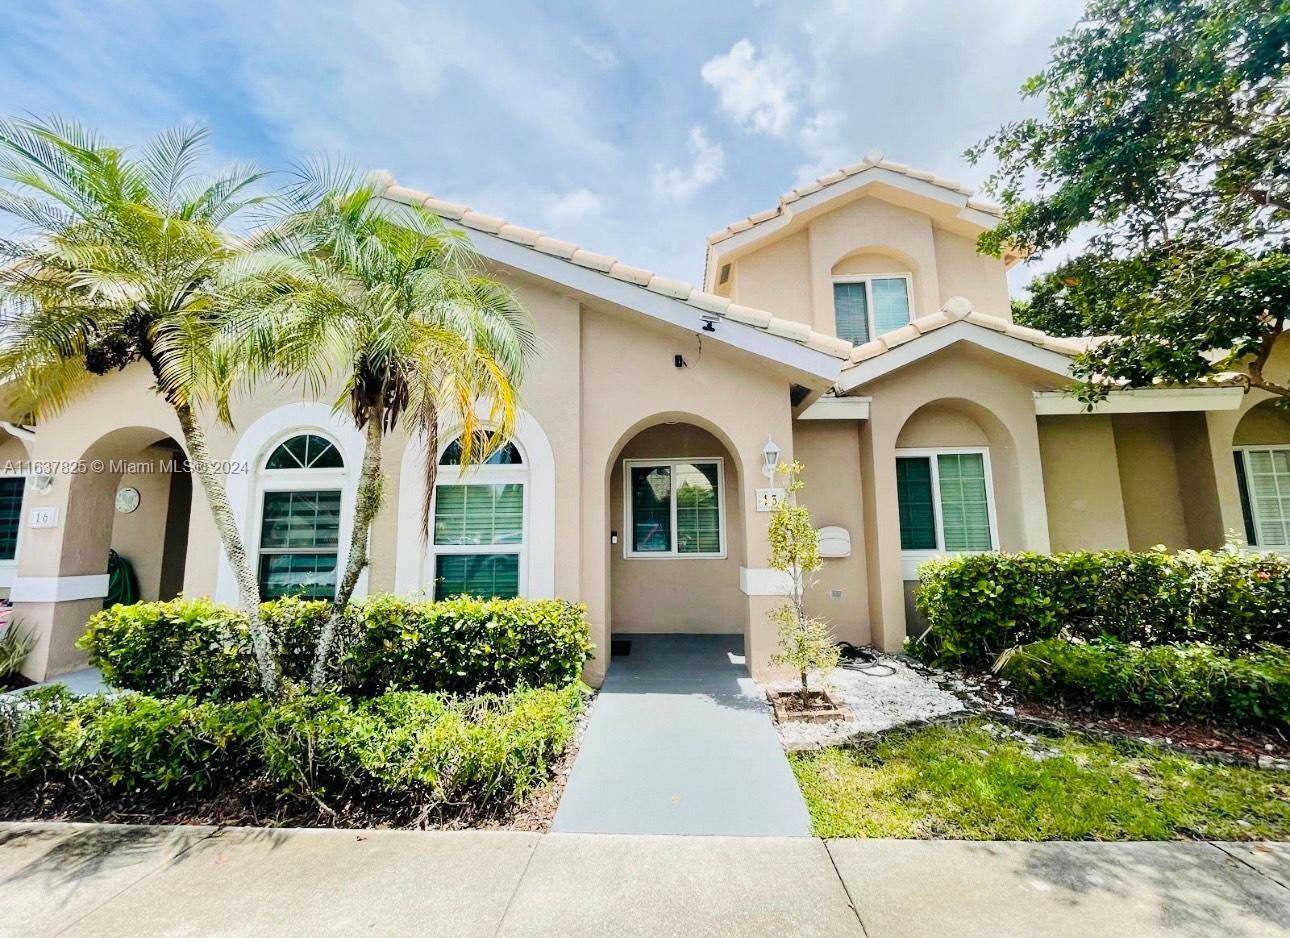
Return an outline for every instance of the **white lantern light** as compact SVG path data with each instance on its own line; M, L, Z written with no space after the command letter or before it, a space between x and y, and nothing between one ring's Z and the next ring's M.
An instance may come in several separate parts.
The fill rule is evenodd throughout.
M767 442L763 448L763 455L764 459L763 474L769 479L773 479L775 475L781 451L779 446L768 436Z

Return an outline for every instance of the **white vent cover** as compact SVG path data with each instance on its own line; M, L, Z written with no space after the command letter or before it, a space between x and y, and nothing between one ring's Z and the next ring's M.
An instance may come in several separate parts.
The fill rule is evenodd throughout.
M820 556L824 558L837 558L848 557L851 553L851 539L849 533L845 528L838 526L825 526L818 529L819 545Z

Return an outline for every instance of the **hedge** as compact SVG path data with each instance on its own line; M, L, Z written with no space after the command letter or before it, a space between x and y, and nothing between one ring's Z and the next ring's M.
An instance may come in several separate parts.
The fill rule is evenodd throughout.
M465 597L440 602L412 601L390 596L377 596L349 605L338 626L331 671L335 690L369 697L392 689L466 694L506 692L522 686L565 685L577 680L592 648L583 606L558 600L483 600ZM161 697L182 696L215 701L244 700L257 694L258 687L247 618L241 611L203 599L112 606L92 617L80 644L111 685ZM329 612L326 602L284 599L262 604L261 612L273 636L274 651L285 681L304 685L310 674L316 638Z
M930 561L920 566L916 605L931 627L923 642L915 642L911 650L937 665L989 665L1002 650L1063 634L1088 640L1103 635L1147 645L1204 641L1231 655L1250 652L1265 644L1290 645L1290 557L1225 550L1166 552L983 553Z
M1244 657L1230 657L1203 643L1169 644L1146 648L1106 638L1086 643L1054 638L1024 645L1006 659L999 672L1018 689L1032 696L1093 704L1101 708L1142 712L1162 717L1225 718L1248 724L1290 725L1290 650L1270 645Z
M138 694L76 698L59 687L37 690L12 703L0 702L0 787L25 788L46 783L73 786L78 793L107 797L135 792L156 792L179 797L208 795L227 790L272 792L277 800L309 810L321 803L334 812L349 804L391 806L395 815L446 809L455 812L480 811L521 798L548 777L550 766L570 742L586 690L581 684L558 688L524 689L509 695L485 695L464 700L436 694L397 692L362 701L334 694L290 697L276 704L260 699L224 702L198 701L188 697L161 699Z

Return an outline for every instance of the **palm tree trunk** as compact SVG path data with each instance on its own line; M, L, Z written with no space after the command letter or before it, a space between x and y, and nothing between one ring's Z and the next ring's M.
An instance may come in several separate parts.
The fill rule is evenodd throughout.
M382 504L383 480L381 472L381 455L384 415L378 405L368 415L365 444L347 564L332 607L319 638L311 678L311 691L318 693L326 679L328 659L338 623L353 594L360 576L369 563L368 550L371 525Z
M239 602L249 621L253 648L264 694L272 696L277 692L278 678L269 635L260 615L259 583L247 554L230 505L223 479L213 467L205 434L189 404L175 404L175 409L193 467L200 480L225 552L233 571L238 586Z

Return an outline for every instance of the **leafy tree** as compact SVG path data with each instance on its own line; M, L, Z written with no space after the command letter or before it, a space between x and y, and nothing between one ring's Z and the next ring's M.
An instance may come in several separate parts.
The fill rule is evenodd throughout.
M786 497L774 508L768 530L771 549L769 560L770 568L785 574L790 585L789 600L771 611L770 618L778 626L779 652L771 657L771 663L791 666L800 676L799 698L803 709L809 707L809 675L816 671L826 677L837 665L840 655L829 626L822 620L809 616L804 608L809 575L821 567L818 533L807 508L797 503L796 494L805 486L801 479L802 463L779 464L776 471L787 476Z
M447 228L438 217L420 207L390 203L372 186L326 170L305 171L285 195L290 209L234 271L234 279L253 286L243 296L243 305L267 318L278 341L261 346L257 366L300 377L317 393L342 382L336 409L346 411L366 437L351 542L332 611L318 643L311 683L315 691L324 683L337 622L368 563L369 529L383 502L382 446L386 435L402 422L409 435L426 440L425 497L421 516L423 536L428 535L430 504L437 472L438 429L441 419L461 430L463 464L480 461L513 434L519 384L537 343L528 318L508 289L483 274L481 264L462 233Z
M1188 383L1234 367L1248 371L1242 382L1286 397L1290 388L1263 373L1290 306L1290 257L1286 241L1290 206L1290 3L1286 0L1090 0L1082 19L1055 43L1048 68L1025 83L1023 96L1043 99L1046 115L1007 124L968 153L974 161L992 153L999 165L988 183L1006 208L1001 225L981 237L980 248L997 255L1009 244L1039 256L1089 229L1095 232L1082 254L1034 282L1030 302L1019 307L1017 320L1065 335L1108 335L1075 360L1081 396L1094 401L1116 385L1141 386L1157 381Z
M251 620L254 649L263 688L271 694L278 683L267 632L260 618L257 580L230 508L222 476L212 461L197 407L204 402L214 402L220 419L231 424L227 397L237 369L239 340L222 310L215 284L241 248L228 225L242 210L265 200L253 190L263 174L239 165L208 181L197 176L208 133L200 128L182 128L164 133L135 156L105 144L79 125L60 121L2 120L0 126L0 196L0 210L21 224L18 233L0 241L0 294L5 301L3 341L0 345L0 380L11 382L18 405L38 417L57 412L99 376L142 360L151 371L155 390L175 412L191 463L200 480L238 584L240 604Z

